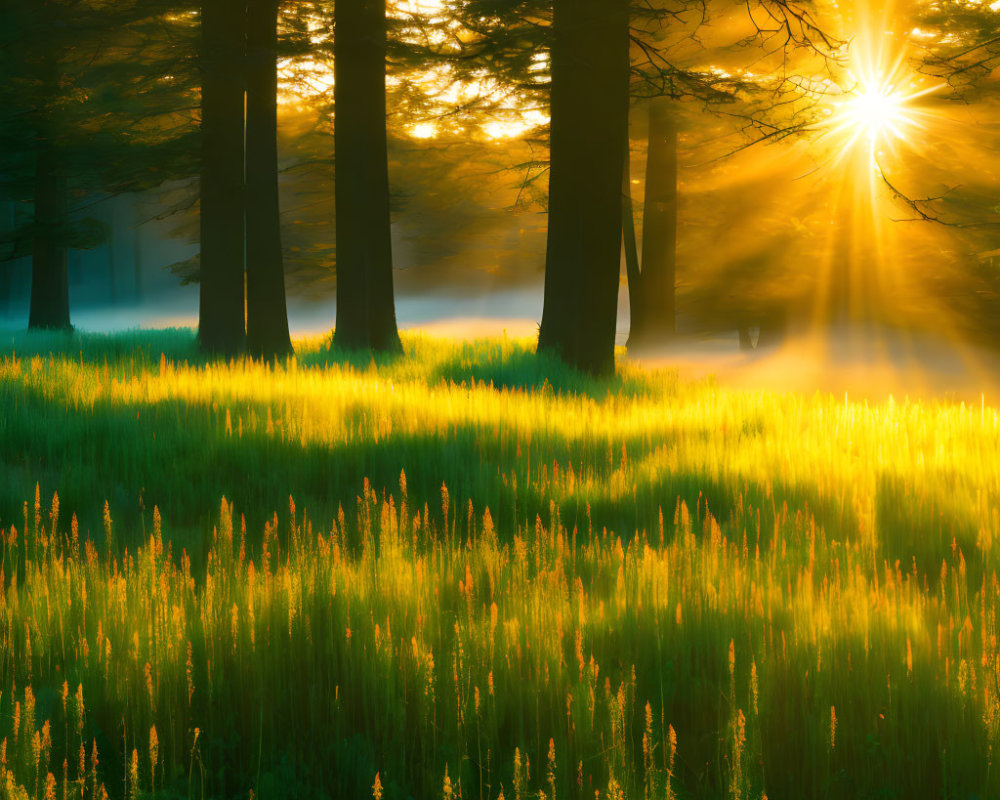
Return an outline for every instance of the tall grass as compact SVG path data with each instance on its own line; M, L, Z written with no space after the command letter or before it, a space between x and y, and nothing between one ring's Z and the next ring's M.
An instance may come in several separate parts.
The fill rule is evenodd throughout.
M0 627L0 792L12 797L314 797L615 798L988 797L1000 794L994 751L999 739L996 553L1000 429L994 409L942 403L853 404L849 399L735 391L626 367L613 382L596 382L533 359L522 342L494 341L463 345L410 337L406 357L377 363L352 360L318 342L301 343L298 360L272 367L200 362L187 333L115 338L18 338L0 361L2 533Z

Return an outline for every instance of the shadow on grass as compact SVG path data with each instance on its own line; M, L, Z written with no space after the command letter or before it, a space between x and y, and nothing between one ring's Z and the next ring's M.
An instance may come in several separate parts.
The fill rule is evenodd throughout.
M502 390L586 396L598 401L611 397L634 398L676 393L677 375L671 372L618 371L614 376L598 378L576 370L551 355L536 353L530 344L502 339L492 339L438 344L417 336L404 336L404 350L397 353L377 353L339 348L332 344L331 337L317 347L314 343L299 347L295 357L301 366L309 368L348 367L360 372L386 369L405 372L411 377L428 369L427 383L449 382L459 385L483 384ZM163 357L173 363L196 367L221 362L218 357L200 352L196 332L189 327L151 331L139 329L111 334L70 332L0 332L0 357L63 357L86 364L127 365L131 370L155 368Z
M376 369L391 367L410 357L411 353L406 341L401 352L374 352L363 349L349 349L336 346L333 342L333 338L330 334L319 348L300 348L296 355L299 364L306 367L325 368L333 366L350 367L360 372L366 371L374 367Z
M23 524L23 502L31 502L38 481L45 505L58 490L65 516L78 512L82 529L101 537L103 501L108 500L123 542L138 540L155 503L180 544L194 545L215 517L222 494L246 514L250 531L260 530L272 511L287 509L289 495L324 527L342 505L349 515L366 477L377 491L397 492L400 470L406 470L412 507L428 505L433 515L440 515L442 482L447 485L460 526L470 497L478 517L489 506L501 538L534 523L536 513L548 525L551 499L568 530L611 529L626 539L639 530L656 542L661 509L669 530L678 498L685 502L696 521L705 504L719 522L732 524L748 505L761 512L760 541L765 546L785 503L793 512L807 508L830 538L852 540L860 524L854 507L845 496L821 492L815 484L775 485L748 477L735 479L710 468L630 470L679 433L709 442L716 433L711 427L666 429L653 438L645 434L614 440L597 429L528 437L509 427L485 430L472 421L428 434L393 433L387 438L335 444L304 443L254 431L235 437L226 428L226 416L265 419L273 408L262 402L191 403L179 400L116 405L101 399L85 413L24 384L11 383L0 387L0 524ZM443 346L418 339L406 339L407 354L377 356L322 347L304 352L300 363L317 367L349 364L361 370L384 367L393 371L428 370L435 380L493 385L517 392L575 392L595 398L669 392L676 383L669 373L593 379L530 351L530 345L498 340ZM919 483L882 476L873 499L880 557L907 567L915 557L919 571L934 580L943 559L954 560L951 544L955 539L974 575L982 569L976 545L975 506L967 488L944 474ZM199 358L195 336L189 329L108 336L47 334L14 336L18 356L76 352L86 361L138 364L143 359L158 365L161 351L172 359ZM574 490L552 474L555 460L561 469L574 464L578 481ZM757 526L739 518L735 531L748 527L749 545L755 544ZM767 436L764 427L750 422L747 436ZM628 452L629 474L620 474L622 447ZM625 489L610 491L612 478Z
M0 357L15 356L20 359L62 357L88 365L127 365L133 370L155 369L162 357L173 363L193 367L225 363L227 359L201 352L196 331L190 328L174 328L152 331L139 329L111 334L71 332L0 332ZM318 346L311 342L299 345L295 357L301 366L323 368L334 366L351 367L358 371L394 366L407 357L409 353L373 353L363 350L347 350L331 346L329 339ZM279 358L278 363L285 363L288 358Z
M267 418L268 404L214 406L171 399L149 404L116 404L101 398L84 413L44 395L40 389L21 385L0 391L0 398L11 411L0 424L0 478L0 524L21 524L23 502L32 500L36 481L40 484L43 504L57 491L65 514L78 513L82 529L100 537L103 502L108 499L121 544L141 533L154 504L158 505L166 523L188 545L216 517L220 497L226 496L247 519L250 531L260 530L273 511L287 509L289 495L325 528L341 504L349 515L366 477L378 492L397 493L401 470L406 472L411 504L415 509L427 505L440 522L442 482L453 497L451 515L461 530L468 499L474 500L477 518L489 505L500 535L510 535L518 525L531 527L537 514L548 520L552 486L536 484L531 477L551 468L554 454L584 466L599 487L616 468L606 455L625 446L640 459L650 443L637 438L624 442L581 430L579 437L523 441L513 429L486 436L476 424L468 423L433 433L395 433L389 438L325 444L289 440L253 430L237 436L225 427L227 409L248 417ZM600 490L563 499L564 522L586 529L586 504L591 504L591 524L628 534L656 519L660 505L670 515L677 501L676 489L692 507L702 489L722 507L725 488L704 475L670 474L653 486L639 485L638 495L625 504L604 496Z
M137 360L141 366L159 364L161 354L171 361L193 364L207 363L211 358L200 353L196 334L191 328L172 328L154 331L138 329L110 334L71 332L0 332L0 356L14 356L21 358L60 356L76 359L85 363L96 364Z
M567 531L579 530L582 537L608 529L627 541L637 532L645 532L651 542L658 542L661 511L668 541L673 535L673 514L679 500L686 502L698 533L706 511L735 531L748 530L752 547L755 539L752 516L761 513L761 546L766 546L785 502L792 510L809 508L827 531L857 531L851 509L833 498L822 499L813 486L766 486L752 480L733 481L707 467L623 474L619 454L625 446L630 471L662 443L643 435L622 440L583 430L572 436L524 439L515 430L485 431L472 422L433 433L394 433L388 437L327 444L308 443L255 429L236 436L226 425L227 409L258 419L268 417L267 404L218 406L170 399L156 403L117 405L101 398L84 414L28 386L0 389L0 399L10 411L0 423L0 514L0 524L21 524L23 503L32 499L38 481L44 506L58 490L64 517L77 512L82 530L101 541L103 500L109 500L119 546L136 544L149 526L152 506L158 505L174 544L196 550L215 520L222 495L245 517L253 539L273 513L287 514L289 496L325 530L341 505L351 518L365 477L377 492L398 495L400 472L406 471L410 508L427 509L438 530L443 530L441 487L446 484L452 499L448 527L464 535L470 498L477 525L488 505L500 538L509 541L515 532L533 529L536 516L550 526L552 503ZM570 463L576 471L575 489L567 484L564 472ZM941 526L938 519L918 520L931 532Z
M440 364L432 373L431 379L459 384L485 384L500 390L582 395L598 400L613 396L632 398L657 394L656 382L647 376L617 372L613 377L597 378L572 368L553 356L546 354L539 354L525 344L499 340L481 340L458 345L451 356Z

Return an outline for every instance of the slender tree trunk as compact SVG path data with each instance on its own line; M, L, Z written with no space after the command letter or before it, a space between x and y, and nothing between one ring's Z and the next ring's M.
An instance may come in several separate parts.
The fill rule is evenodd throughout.
M16 261L8 256L13 256L17 250L17 226L15 201L11 200L8 204L8 213L5 221L7 228L3 233L9 233L12 240L11 251L0 254L3 258L0 262L0 313L5 315L10 313L12 309L15 284L14 274Z
M622 142L627 134L628 102L628 0L554 0L551 102L549 217L543 311L538 350L554 353L574 367L596 374L613 373L622 234L621 186L624 157Z
M134 233L133 244L134 278L134 289L136 300L142 300L144 292L143 286L142 247L141 233L137 229Z
M338 0L335 9L335 124L337 264L337 315L335 339L338 346L386 351L401 350L394 305L386 124L386 0Z
M629 298L630 320L630 335L628 346L632 344L631 332L640 330L642 307L640 296L642 291L640 266L635 225L634 207L631 190L631 170L630 141L627 134L625 138L624 155L625 159L622 176L622 218L624 255Z
M787 337L788 323L786 311L776 310L769 313L761 320L757 345L758 349L776 348L782 345Z
M277 27L279 0L249 0L247 22L247 113L246 148L247 292L247 342L249 354L257 358L274 358L291 352L286 302L281 235L278 178L277 132Z
M650 104L649 138L644 209L642 252L642 279L640 327L633 327L631 340L637 343L661 343L672 338L676 333L675 311L676 254L677 236L677 130L668 98L658 98Z
M142 251L141 216L137 205L133 203L133 218L134 222L132 243L133 249L134 287L135 296L137 300L142 300L144 291Z
M203 0L201 20L201 67L202 71L201 142L202 148L200 214L201 236L199 337L202 350L228 356L238 355L245 348L244 261L244 84L245 8L243 0Z
M108 279L109 297L111 305L117 305L118 297L117 274L115 252L114 248L116 225L114 209L115 207L116 199L107 200L107 215L108 233L106 245L107 249L108 265Z
M10 260L0 262L0 315L9 315L13 307L13 299L15 282L14 279L14 262Z
M837 220L841 233L837 235L832 245L832 252L830 266L823 276L820 286L818 323L825 328L841 328L850 324L853 308L852 299L854 292L852 277L852 257L855 249L852 234L856 221L850 199L844 198L838 211Z
M29 319L29 329L46 329L71 330L69 302L68 271L64 229L67 221L66 180L59 172L57 149L46 139L41 136L37 143L34 209L35 222Z

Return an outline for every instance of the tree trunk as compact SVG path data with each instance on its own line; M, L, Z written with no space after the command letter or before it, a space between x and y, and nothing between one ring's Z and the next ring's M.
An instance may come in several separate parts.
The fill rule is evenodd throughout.
M116 199L112 199L107 202L106 210L107 214L108 233L106 242L108 261L108 278L109 298L111 305L117 305L118 299L117 272L114 246L115 240L116 224L114 211L115 207Z
M7 315L12 311L15 286L15 261L13 257L16 253L17 247L17 223L15 202L11 199L8 203L8 212L6 216L4 233L11 237L12 244L9 252L0 253L0 314Z
M539 351L554 353L572 366L596 374L613 373L622 234L621 184L624 166L623 141L627 135L629 73L628 52L628 0L554 0L552 59L549 212L543 314L538 343Z
M335 116L337 272L337 312L335 343L347 348L369 348L376 351L397 351L401 349L394 306L386 125L386 0L338 0L335 9L334 53L335 57Z
M641 327L642 305L640 301L641 288L641 273L635 226L634 206L631 191L631 173L630 140L626 135L624 151L625 158L622 176L622 219L624 255L629 298L630 320L630 337L627 345L632 346L632 331L638 331Z
M676 333L675 302L677 224L677 131L668 98L658 98L650 104L649 137L643 224L640 328L633 327L631 339L636 342L658 344L670 340Z
M142 223L140 211L137 201L133 201L133 212L133 253L134 287L135 298L140 301L142 300L144 291L143 283L142 238L141 227Z
M34 208L35 216L29 322L29 329L71 330L69 302L67 255L65 236L67 210L65 177L59 174L58 159L54 146L43 137L37 142Z
M11 260L0 261L0 316L6 316L10 314L13 308L13 300L15 283L14 276L14 262Z
M242 0L203 0L201 20L201 67L202 71L200 224L201 232L199 335L202 350L227 356L239 355L245 347L244 274L244 79L245 9Z
M291 352L285 292L279 204L277 138L277 27L279 0L248 0L247 24L246 199L247 250L246 261L247 320L247 346L251 357L271 359Z
M757 349L767 349L780 347L787 337L788 323L786 311L774 310L767 314L761 321L757 345Z
M841 328L848 325L851 321L853 307L852 298L854 291L852 284L852 256L855 249L852 234L856 221L850 207L839 209L837 220L841 232L836 238L832 246L833 251L830 266L822 276L820 287L820 297L819 324L825 328Z

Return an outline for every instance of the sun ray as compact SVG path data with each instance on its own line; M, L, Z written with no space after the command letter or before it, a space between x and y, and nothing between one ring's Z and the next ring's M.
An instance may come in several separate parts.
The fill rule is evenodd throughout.
M912 234L904 241L893 219L897 217L898 193L886 178L924 155L943 116L928 97L941 88L938 82L913 70L914 54L894 29L904 19L889 5L876 9L860 3L856 15L848 14L845 20L858 31L849 48L847 62L841 80L825 82L826 115L819 141L825 144L825 199L830 217L829 240L820 269L814 319L817 336L824 340L831 330L848 339L847 330L866 331L864 338L870 342L877 327L891 324L893 303L886 299L903 295L913 281L900 254L910 251Z

